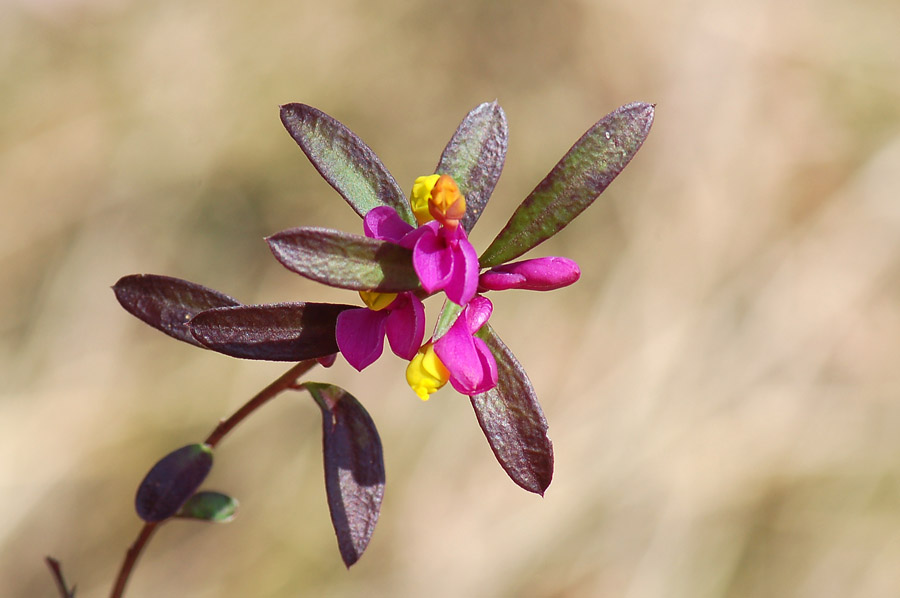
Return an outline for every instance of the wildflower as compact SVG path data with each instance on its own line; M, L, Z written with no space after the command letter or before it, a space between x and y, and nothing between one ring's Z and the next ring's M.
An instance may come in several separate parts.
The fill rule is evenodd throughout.
M353 367L360 371L378 359L383 351L384 338L387 337L392 350L397 356L407 360L412 359L421 344L424 335L425 321L424 307L420 299L410 292L395 294L368 293L364 291L359 294L369 307L342 311L337 318L335 333L337 344L342 354Z
M449 372L449 381L456 390L462 394L471 396L488 391L497 385L498 376L496 361L485 341L473 335L487 322L493 308L492 303L486 297L476 296L463 310L452 326L434 344L434 352Z

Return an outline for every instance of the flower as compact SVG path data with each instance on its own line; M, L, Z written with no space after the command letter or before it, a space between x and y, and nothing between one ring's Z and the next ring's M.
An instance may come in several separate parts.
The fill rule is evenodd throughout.
M488 321L494 305L484 296L476 296L463 310L448 331L434 343L434 351L449 373L449 381L454 388L462 394L471 396L488 391L497 385L498 376L496 361L485 341L473 335Z
M362 292L360 294L369 307L344 311L338 314L335 331L336 341L341 353L354 368L360 371L378 359L383 351L384 338L387 337L392 350L399 357L409 360L415 355L424 337L425 313L422 301L412 293L406 292L394 295ZM393 301L385 302L393 296Z

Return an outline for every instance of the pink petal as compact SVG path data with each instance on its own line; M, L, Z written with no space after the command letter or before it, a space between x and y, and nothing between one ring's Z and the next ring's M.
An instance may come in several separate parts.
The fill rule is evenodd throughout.
M495 386L497 381L497 372L496 363L485 342L468 332L465 314L462 314L446 333L434 345L435 352L450 372L450 382L457 391L470 396L484 392Z
M388 310L374 311L365 308L346 310L338 315L336 326L336 339L338 347L350 365L360 371L378 359L383 351L386 321L389 314Z
M453 264L452 254L442 238L435 234L429 234L425 233L418 239L413 250L413 262L414 268L426 292L432 293L445 287L451 275Z
M450 243L452 259L452 271L445 292L450 300L460 305L466 305L474 296L477 290L479 278L479 266L477 253L467 239L462 227L457 227L458 237Z
M470 301L465 310L466 325L470 333L473 334L479 330L487 321L491 315L493 306L490 300L482 296L476 296Z
M367 237L382 240L399 243L402 238L414 230L412 226L402 220L394 209L388 206L379 206L369 211L364 218L364 232Z
M396 355L409 361L415 356L422 344L425 330L425 312L423 302L417 297L409 293L402 293L395 301L390 308L390 313L386 321L386 332L391 348Z

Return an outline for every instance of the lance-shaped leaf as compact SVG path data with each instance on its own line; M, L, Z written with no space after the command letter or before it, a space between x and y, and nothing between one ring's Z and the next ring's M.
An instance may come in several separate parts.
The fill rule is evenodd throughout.
M373 421L361 404L351 395L339 387L327 384L305 383L304 387L309 391L321 409L323 416L323 442L326 492L332 520L342 558L348 568L353 565L366 549L378 518L384 491L385 473L381 442Z
M159 275L130 275L122 278L114 285L113 289L120 304L130 313L151 326L179 340L198 346L202 346L191 334L186 322L197 314L210 308L240 305L238 301L217 291L185 280Z
M189 498L176 514L177 517L219 523L226 523L233 519L238 506L238 501L231 496L215 491L202 491L196 493Z
M393 207L406 222L414 224L415 220L405 195L393 177L373 151L358 137L344 125L332 117L312 107L303 104L293 103L282 106L280 113L282 122L287 130L325 180L334 187L360 216L365 216L368 211L375 207L386 205Z
M654 105L643 103L634 103L619 108L605 117L589 129L573 146L516 210L507 223L479 260L482 268L492 267L518 257L557 233L592 203L632 159L649 133L654 117Z
M508 129L505 115L498 103L495 101L477 106L464 118L444 150L435 172L439 174L447 174L453 177L466 199L466 212L461 224L467 232L471 230L482 213L500 176L504 164L508 141Z
M147 522L158 522L175 515L188 499L192 496L211 470L213 462L212 448L205 444L191 444L171 452L155 464L142 481L138 489L135 500L136 511L140 518Z
M347 309L359 308L352 305L296 302L264 305L227 307L208 310L197 315L189 324L191 332L202 345L215 351L238 358L278 361L300 361L328 356L338 351L335 335L336 320L339 313Z
M488 343L496 360L498 369L498 385L485 393L470 397L479 423L499 463L514 482L526 490L542 495L552 480L553 468L553 453L552 444L547 434L548 426L533 388L524 370L512 353L489 326L485 325L477 334Z
M375 290L381 292L398 292L419 289L420 283L412 263L412 251L393 243L335 230L311 227L301 227L280 232L266 239L275 257L287 268L307 278L330 286L354 290Z

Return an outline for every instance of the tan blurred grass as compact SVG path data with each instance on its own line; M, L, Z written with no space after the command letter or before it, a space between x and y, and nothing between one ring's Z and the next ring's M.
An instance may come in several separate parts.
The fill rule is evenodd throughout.
M0 5L0 314L0 482L0 579L8 596L52 596L43 554L58 556L83 597L106 594L125 547L140 527L130 505L136 483L159 455L197 438L285 367L236 361L189 348L144 327L119 309L108 287L127 272L156 272L189 278L251 301L347 298L284 272L270 257L260 237L300 223L355 230L360 222L306 162L277 120L277 104L296 100L315 105L347 123L379 153L402 185L432 168L445 141L468 108L497 97L507 112L511 134L507 168L472 242L483 248L518 202L589 125L619 104L635 100L658 102L657 122L644 149L596 205L538 253L573 256L585 271L579 286L555 294L498 294L493 324L527 368L544 403L557 453L557 476L543 501L510 484L489 453L466 403L448 390L421 405L403 385L401 363L387 358L360 376L339 365L316 378L346 386L366 403L382 432L389 474L384 511L368 553L349 573L342 568L327 518L320 468L318 413L308 400L283 399L262 411L223 444L209 485L239 496L243 510L228 527L168 526L153 541L132 582L131 596L366 596L891 597L900 594L900 308L900 212L896 191L900 186L900 5L893 2L556 2L254 2L136 3L123 0L19 0Z

